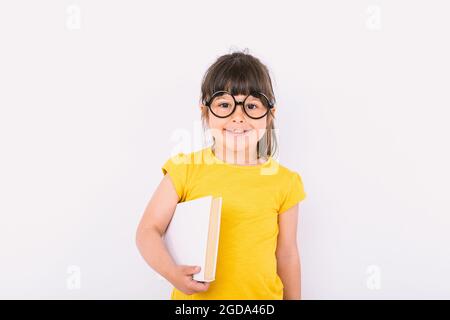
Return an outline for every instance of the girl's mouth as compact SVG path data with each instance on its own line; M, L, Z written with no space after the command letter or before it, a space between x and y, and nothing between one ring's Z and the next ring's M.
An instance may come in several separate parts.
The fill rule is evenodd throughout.
M248 134L253 129L245 130L230 130L224 129L222 130L226 133L225 134L233 136L243 136Z

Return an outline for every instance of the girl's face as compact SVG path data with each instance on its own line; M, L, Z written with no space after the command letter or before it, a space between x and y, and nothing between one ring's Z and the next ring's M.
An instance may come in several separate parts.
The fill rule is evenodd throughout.
M260 119L253 119L247 116L243 110L241 105L238 105L233 113L228 118L221 118L217 117L207 110L209 119L208 122L209 129L215 140L217 148L221 148L231 152L242 152L252 150L256 150L258 141L263 137L270 120L268 120L269 114ZM242 101L247 97L244 95L234 95L236 101ZM273 115L275 112L276 108L275 107L271 109ZM205 106L201 104L201 108L209 109Z

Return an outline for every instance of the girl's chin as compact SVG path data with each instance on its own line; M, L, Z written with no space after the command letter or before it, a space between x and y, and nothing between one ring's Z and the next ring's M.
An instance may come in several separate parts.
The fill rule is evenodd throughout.
M257 145L257 143L252 141L248 141L248 139L244 139L242 140L238 138L232 139L233 138L229 138L222 141L223 147L225 149L235 152L244 151L248 149L256 149Z

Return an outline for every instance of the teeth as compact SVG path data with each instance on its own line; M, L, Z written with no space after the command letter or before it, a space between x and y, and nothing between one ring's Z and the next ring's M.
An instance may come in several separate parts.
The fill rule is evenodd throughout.
M227 129L225 130L232 133L241 134L248 131L249 130L227 130Z

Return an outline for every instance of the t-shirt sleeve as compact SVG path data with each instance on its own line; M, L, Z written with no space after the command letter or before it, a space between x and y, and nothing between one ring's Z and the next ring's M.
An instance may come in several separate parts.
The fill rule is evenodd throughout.
M188 163L186 154L182 153L177 153L179 154L173 156L166 161L161 168L164 175L168 173L171 180L175 188L177 194L180 200L184 199L185 194L186 190L187 179Z
M304 190L303 182L301 176L297 172L293 172L292 176L291 176L289 181L286 186L282 201L278 212L280 215L301 201L306 198L306 194Z

